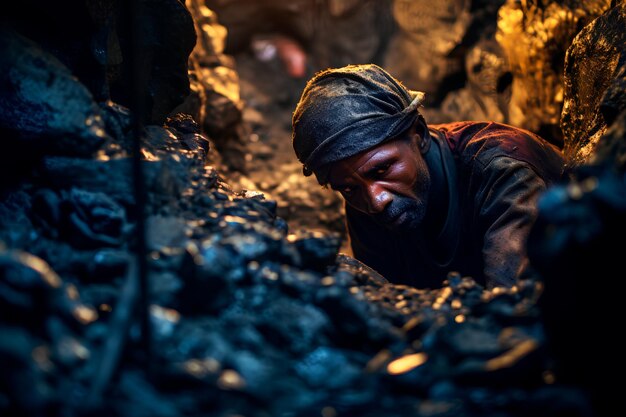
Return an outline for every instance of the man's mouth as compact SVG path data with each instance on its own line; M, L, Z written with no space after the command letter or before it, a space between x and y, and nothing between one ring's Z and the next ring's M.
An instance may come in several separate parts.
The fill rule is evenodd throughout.
M388 206L386 208L383 212L376 215L376 221L380 224L391 229L396 229L403 226L407 226L411 219L414 211L419 209L416 203L412 202L407 198L398 198Z
M402 224L402 222L406 219L407 215L407 211L401 211L400 213L394 216L390 216L389 213L384 213L387 215L379 217L379 221L385 226L394 228Z
M389 225L394 226L399 226L405 221L407 216L407 212L405 211L404 211L389 222Z

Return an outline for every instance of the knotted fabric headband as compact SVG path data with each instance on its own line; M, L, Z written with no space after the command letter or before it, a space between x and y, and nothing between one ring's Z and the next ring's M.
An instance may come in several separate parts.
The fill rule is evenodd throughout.
M303 164L304 175L308 176L315 172L320 183L324 183L329 164L357 154L398 136L404 132L415 122L419 115L417 110L424 98L424 93L409 90L379 66L372 64L363 64L325 70L318 73L308 82L295 109L292 120L292 144L297 157Z

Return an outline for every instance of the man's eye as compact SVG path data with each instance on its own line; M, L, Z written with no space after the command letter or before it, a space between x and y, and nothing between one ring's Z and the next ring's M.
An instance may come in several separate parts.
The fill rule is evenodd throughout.
M385 165L380 165L374 168L374 169L372 172L373 174L377 176L381 176L385 174L388 170L390 166L390 164L383 164Z
M354 187L349 187L345 186L347 187L343 187L339 190L342 194L347 195L351 195L354 189L352 188Z

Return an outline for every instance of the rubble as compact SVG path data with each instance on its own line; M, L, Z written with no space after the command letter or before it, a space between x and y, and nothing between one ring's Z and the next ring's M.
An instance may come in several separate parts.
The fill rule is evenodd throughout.
M25 216L31 241L21 247L5 235L12 230L3 227L3 240L11 245L2 250L2 304L4 333L2 354L11 360L12 371L2 375L2 413L38 415L251 415L319 415L323 410L350 415L522 415L541 412L548 402L552 410L571 410L571 397L586 398L575 387L563 387L545 378L551 364L545 350L546 337L536 302L543 285L531 279L511 289L484 290L470 278L451 273L444 288L424 290L393 284L348 256L336 257L342 239L334 234L291 232L277 213L276 203L259 195L248 196L231 190L216 170L203 166L203 153L182 152L185 134L173 128L168 135L146 135L146 146L157 165L173 158L185 169L170 169L178 189L162 186L170 180L157 179L149 190L148 229L151 340L151 359L146 365L137 312L131 232L123 210L130 205L123 194L103 192L114 168L73 176L91 182L29 183L30 205L3 217ZM167 131L167 127L147 126L147 131Z

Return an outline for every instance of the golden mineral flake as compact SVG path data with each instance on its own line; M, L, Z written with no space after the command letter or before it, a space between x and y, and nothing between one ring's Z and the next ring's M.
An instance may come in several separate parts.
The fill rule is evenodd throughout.
M422 365L427 361L428 357L426 353L420 352L421 353L409 354L397 359L388 364L387 371L389 374L396 375L408 372Z

